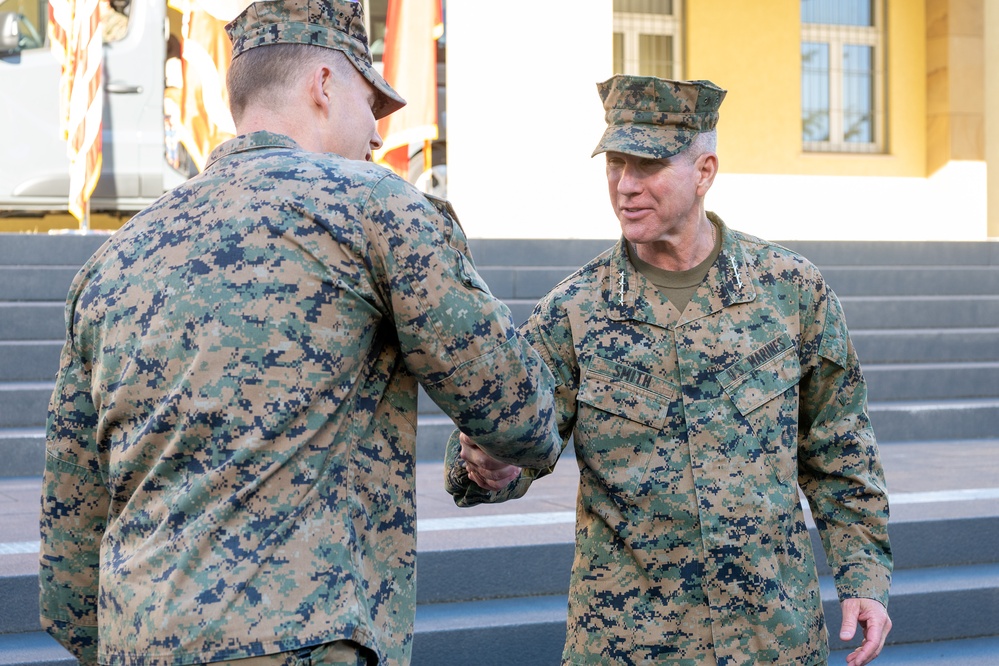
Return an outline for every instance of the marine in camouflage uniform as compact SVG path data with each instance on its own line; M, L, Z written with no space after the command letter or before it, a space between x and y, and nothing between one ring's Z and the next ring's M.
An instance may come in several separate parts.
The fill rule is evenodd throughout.
M564 664L777 664L800 666L826 663L828 644L813 553L798 495L798 485L810 503L842 599L874 599L887 606L892 561L887 533L888 505L877 445L867 412L867 389L839 302L814 265L788 249L728 228L715 214L705 214L718 236L704 276L685 307L678 308L634 265L626 238L561 282L538 305L522 330L554 372L560 431L567 442L571 434L579 471L575 558L571 574ZM610 124L595 153L614 152L654 161L678 155L703 131L714 129L724 92L708 82L675 82L645 77L618 76L599 86ZM491 491L470 481L455 432L448 445L445 484L460 506L518 498L551 469L525 469L511 485Z
M254 130L216 148L205 171L128 221L83 267L72 284L65 312L68 331L50 407L42 498L40 574L42 625L85 664L165 665L228 661L353 640L384 664L409 663L415 611L415 455L418 381L458 426L502 459L538 466L552 465L560 449L554 411L554 378L533 349L519 338L507 307L492 296L473 266L462 230L448 203L427 197L379 165L307 150L286 134ZM237 63L247 49L275 43L320 43L345 52L373 87L371 115L383 115L405 103L371 67L359 3L295 0L258 3L231 24Z

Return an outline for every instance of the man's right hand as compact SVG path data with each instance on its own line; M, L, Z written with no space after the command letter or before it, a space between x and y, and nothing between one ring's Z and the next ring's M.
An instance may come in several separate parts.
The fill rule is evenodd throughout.
M520 467L495 460L487 454L470 439L464 433L459 434L460 449L459 456L464 462L469 479L485 490L496 491L504 488L517 479L522 471Z

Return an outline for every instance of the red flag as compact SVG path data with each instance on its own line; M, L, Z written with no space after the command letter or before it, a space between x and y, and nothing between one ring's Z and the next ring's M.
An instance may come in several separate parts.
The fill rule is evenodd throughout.
M407 177L409 161L408 144L424 142L425 146L425 157L429 159L429 142L438 137L437 118L437 48L436 41L443 29L440 0L389 0L386 19L385 48L383 54L383 77L408 101L405 107L378 121L378 130L385 144L374 155L375 160L391 168L403 177Z
M87 203L99 180L102 162L102 116L103 112L102 67L103 44L100 24L101 8L99 0L52 0L49 4L49 32L52 50L61 63L60 94L60 122L70 161L70 183L68 211L81 222L87 222Z

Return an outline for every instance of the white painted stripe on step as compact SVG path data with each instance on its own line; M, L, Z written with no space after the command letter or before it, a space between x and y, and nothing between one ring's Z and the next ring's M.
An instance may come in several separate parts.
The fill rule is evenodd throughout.
M936 502L986 500L999 499L999 487L989 489L965 489L946 491L918 492L889 494L889 501L891 505L914 504Z
M546 512L519 514L505 514L485 516L460 517L418 520L418 531L423 532L447 530L457 530L500 527L545 525L571 523L575 522L575 511L564 511L562 512Z
M38 541L32 542L22 542L0 543L0 555L29 554L35 554L39 552L40 546Z
M571 523L575 521L575 511L543 512L537 513L428 519L418 521L418 531L423 532L449 530L456 530L520 526L545 525ZM999 499L999 488L986 488L984 489L970 489L889 494L891 506L940 502L986 500Z

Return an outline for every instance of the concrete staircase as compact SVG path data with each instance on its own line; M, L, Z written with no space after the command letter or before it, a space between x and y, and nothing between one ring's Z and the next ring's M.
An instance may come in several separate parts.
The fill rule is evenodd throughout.
M970 665L999 664L999 243L896 243L788 242L819 266L841 300L870 385L870 410L884 458L892 500L891 534L897 562L890 609L895 626L878 664ZM544 665L558 663L564 632L566 594L572 553L576 468L568 458L522 500L501 505L458 510L442 491L440 458L451 424L425 396L421 396L417 481L419 509L418 605L413 664L419 666L461 664ZM0 235L0 664L73 664L66 652L40 631L37 619L37 524L39 479L44 452L44 421L63 336L63 301L73 274L106 237ZM610 245L612 241L479 241L471 243L477 264L493 291L509 304L518 322L526 318L537 299L571 271ZM838 634L839 613L828 569L820 570L831 635ZM833 638L834 663L844 663L848 647Z

